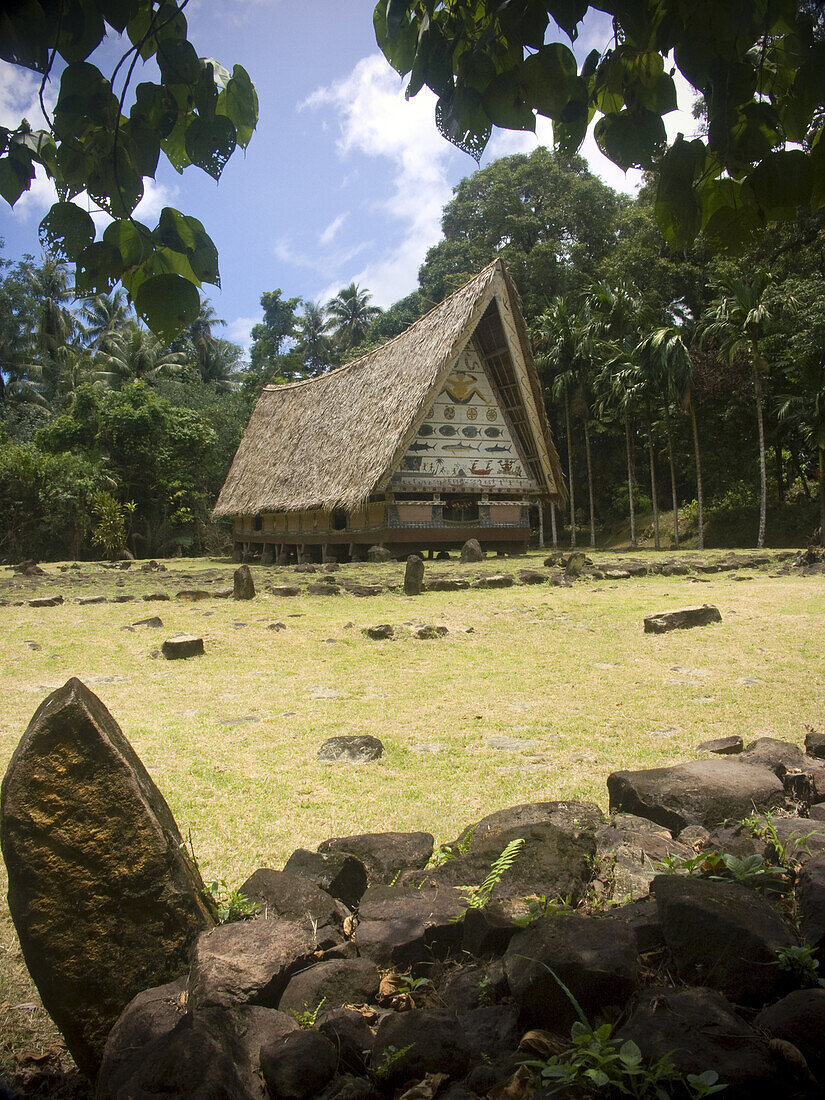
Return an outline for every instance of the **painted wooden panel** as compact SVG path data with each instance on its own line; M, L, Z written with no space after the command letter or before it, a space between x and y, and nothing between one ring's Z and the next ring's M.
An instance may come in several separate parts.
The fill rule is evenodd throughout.
M398 503L397 508L398 520L403 523L416 523L431 522L433 517L433 510L431 505L424 505L404 504Z
M535 491L539 487L525 469L484 368L474 349L468 346L426 416L392 480L393 487L401 490L424 489L446 492Z
M494 504L490 503L489 509L490 519L492 523L518 523L521 518L521 509L520 505L500 504Z
M276 532L285 532L287 529L287 517L285 513L277 513L275 516L274 528Z

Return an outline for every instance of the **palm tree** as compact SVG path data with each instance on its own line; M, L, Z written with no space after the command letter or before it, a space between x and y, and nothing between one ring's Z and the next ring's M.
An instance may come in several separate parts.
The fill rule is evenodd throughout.
M80 314L83 324L83 335L89 347L96 350L106 351L111 340L125 325L129 319L131 312L125 290L121 287L117 287L110 294L99 294L84 300L80 308Z
M150 332L131 322L111 339L109 351L101 355L101 364L118 385L138 378L150 382L157 378L178 376L186 371L186 353L170 351L166 345Z
M591 334L592 324L585 307L578 315L574 313L567 299L559 295L534 325L533 337L538 354L536 360L538 366L546 372L554 372L551 390L554 399L563 401L567 442L569 495L570 501L570 546L576 546L575 499L571 414L582 421L584 431L589 500L590 546L595 547L595 518L592 461L589 422L591 403L589 385L593 367L594 348Z
M759 445L760 493L760 515L757 548L763 548L765 539L767 499L767 484L763 406L763 376L770 367L761 352L761 342L772 327L775 317L770 291L773 283L772 274L758 269L751 278L730 276L717 278L716 287L720 292L704 314L701 327L701 340L714 340L730 364L738 355L746 355L750 362L754 387Z
M303 312L298 321L297 333L298 339L295 349L305 362L309 376L316 376L325 372L333 365L333 345L327 333L327 320L324 308L319 301L303 301Z
M332 333L337 344L344 352L363 343L371 323L382 311L377 307L369 305L372 295L361 288L353 281L326 304L327 319L325 327Z
M213 326L226 326L226 321L218 317L215 310L208 299L202 299L198 316L190 325L188 330L195 356L196 367L203 382L226 383L227 371L219 341L214 336L212 330Z
M50 404L58 394L61 374L68 362L67 348L75 332L76 323L72 315L64 305L71 296L68 280L68 268L64 262L53 257L47 257L39 268L33 268L28 274L28 280L38 304L34 324L34 341L40 376L39 389Z

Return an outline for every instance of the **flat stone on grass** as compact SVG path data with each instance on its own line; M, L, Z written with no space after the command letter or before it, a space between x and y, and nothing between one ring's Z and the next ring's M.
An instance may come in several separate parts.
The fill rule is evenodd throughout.
M169 660L190 658L204 653L203 637L191 635L181 635L164 641L162 648L163 656Z
M644 633L664 633L678 629L687 629L723 621L719 608L705 603L704 605L689 607L667 612L657 613L644 618Z
M382 742L377 738L370 735L341 735L330 738L323 743L318 751L317 758L322 761L328 762L351 763L365 763L379 759L383 754L384 748Z

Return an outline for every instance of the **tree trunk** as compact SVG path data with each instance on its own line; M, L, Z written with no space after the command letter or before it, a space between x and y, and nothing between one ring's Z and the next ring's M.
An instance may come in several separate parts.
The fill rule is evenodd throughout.
M637 545L636 538L635 519L635 515L633 493L633 485L634 481L633 474L630 421L629 414L625 413L625 422L626 447L629 501L629 510L631 541L631 547L635 549Z
M667 402L665 402L665 421L667 438L669 466L671 482L673 517L674 541L674 546L677 551L680 547L678 519L678 500L673 449L672 429L669 410Z
M648 406L647 415L647 426L650 472L651 486L651 497L653 510L654 528L654 545L657 552L660 548L659 521L654 451L652 429L652 415Z
M783 449L780 441L777 440L773 448L774 457L778 499L781 505L785 503L785 485L783 455Z
M759 444L760 484L760 515L757 548L763 548L765 540L767 499L767 481L763 408L763 400L758 349L754 343L753 348L753 373L755 391Z
M545 545L544 536L544 508L543 503L540 499L538 502L538 528L539 548L543 549Z
M564 396L564 408L567 439L570 518L570 547L574 548L576 544L575 507L574 493L572 443L571 420L567 387L565 387Z
M590 439L589 426L588 418L585 418L583 423L585 440L587 472L588 482L589 504L590 532L590 547L595 549L596 545L594 503L594 493Z
M820 546L825 547L825 448L819 447L819 488L820 510Z
M551 532L552 544L554 548L558 548L558 538L555 503L551 501L550 507L551 509Z
M703 551L704 547L703 514L703 490L698 428L694 405L691 399L689 406L693 434L697 489L698 523L698 549Z

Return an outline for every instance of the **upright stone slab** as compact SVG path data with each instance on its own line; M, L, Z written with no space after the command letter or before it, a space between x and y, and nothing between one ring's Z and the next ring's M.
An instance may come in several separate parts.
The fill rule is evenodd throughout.
M423 591L424 583L424 563L421 557L416 554L412 554L407 557L404 581L404 593L409 596L419 595Z
M199 933L214 924L203 898L201 877L188 855L170 809L118 725L100 700L74 677L40 704L12 757L0 793L0 839L9 877L8 903L28 969L52 1018L60 1029L79 1068L91 1078L97 1073L107 1035L126 1004L141 990L168 982L187 970L190 948Z
M251 572L248 565L243 564L235 572L233 578L233 597L237 600L249 600L255 597L255 588Z
M461 549L460 559L462 563L474 563L484 560L485 554L478 540L474 538L469 538L463 545Z

